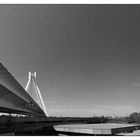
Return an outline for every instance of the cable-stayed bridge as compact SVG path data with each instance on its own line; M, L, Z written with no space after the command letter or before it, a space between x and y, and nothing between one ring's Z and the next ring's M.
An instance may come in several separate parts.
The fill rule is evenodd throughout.
M47 128L55 133L54 130L53 126L47 123L46 125L47 116L48 115L39 89L36 82L36 73L33 73L29 72L29 77L27 85L25 89L22 87L14 77L5 67L1 62L0 64L0 113L19 114L20 114L25 117L8 118L7 121L3 120L0 121L0 134L8 132L13 132L17 134L18 135L23 131L31 131L31 135L37 128L37 134L40 129L42 133L43 132L45 128L45 134L46 132L46 127L47 125Z
M25 114L37 116L46 116L45 112L42 109L39 105L25 90L12 75L3 65L4 64L0 63L0 112L21 114Z

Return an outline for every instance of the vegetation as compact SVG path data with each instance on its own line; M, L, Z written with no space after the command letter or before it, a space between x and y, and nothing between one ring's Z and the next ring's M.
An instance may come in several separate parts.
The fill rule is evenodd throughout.
M1 115L0 118L0 123L9 122L13 123L16 122L40 122L40 120L43 124L43 122L47 123L66 124L79 124L84 123L82 124L98 123L107 123L109 119L107 118L109 117L100 116L102 117L96 117L98 116L94 117L55 117L41 118L28 116L24 116L14 115L16 116L8 115Z
M130 114L127 121L129 122L127 123L138 123L139 125L140 121L140 112L138 113L139 112L135 112L131 114Z
M138 113L139 112L134 112L132 113L128 116L123 117L119 117L117 116L113 118L109 118L109 122L114 123L133 123L140 124L140 112Z
M133 113L132 113L128 116L124 117L120 117L116 116L117 117L108 117L100 116L102 117L97 116L91 117L56 117L40 118L31 116L19 115L1 115L0 118L0 123L13 122L13 123L16 122L40 122L40 120L43 124L43 122L47 123L62 124L74 124L72 123L79 124L77 123L82 124L80 123L87 124L104 123L135 123L140 124L140 112L135 112Z
M119 117L117 116L113 118L111 117L110 117L108 122L111 123L128 123L128 118L130 117Z

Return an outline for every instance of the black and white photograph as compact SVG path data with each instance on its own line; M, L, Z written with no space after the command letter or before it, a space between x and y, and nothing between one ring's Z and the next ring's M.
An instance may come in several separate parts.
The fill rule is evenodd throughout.
M76 136L140 136L140 4L0 4L0 138L3 136L47 136Z

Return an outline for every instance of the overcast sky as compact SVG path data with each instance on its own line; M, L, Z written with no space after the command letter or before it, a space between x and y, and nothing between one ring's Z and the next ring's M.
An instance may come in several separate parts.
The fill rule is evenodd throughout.
M49 115L66 116L83 116L106 115L126 115L135 111L140 111L140 5L0 5L0 58L2 62L6 67L16 78L24 88L28 79L28 71L37 71L37 82L40 89L48 111Z

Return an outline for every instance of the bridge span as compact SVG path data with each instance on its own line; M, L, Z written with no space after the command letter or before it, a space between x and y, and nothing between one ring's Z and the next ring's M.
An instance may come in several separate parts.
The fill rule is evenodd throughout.
M37 116L41 116L45 117L46 116L44 112L41 108L34 100L25 90L18 82L13 76L4 66L1 62L0 64L0 112L10 113L23 114Z

